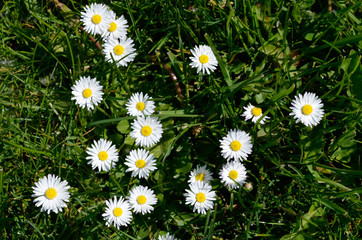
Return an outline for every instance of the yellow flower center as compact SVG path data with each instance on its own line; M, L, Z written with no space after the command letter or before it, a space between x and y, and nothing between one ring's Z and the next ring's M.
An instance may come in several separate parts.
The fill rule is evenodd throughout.
M238 172L235 170L233 170L229 172L229 177L234 180L238 177Z
M143 136L149 136L152 132L152 130L150 126L144 126L143 128L142 126L141 132Z
M110 25L109 29L108 30L108 31L113 32L117 29L117 24L114 22L113 21Z
M204 181L204 174L202 173L198 173L200 174L197 174L195 178L197 182L198 181Z
M262 113L262 109L257 107L253 107L255 108L252 108L251 112L253 116L254 115L256 117L260 116Z
M138 204L142 204L141 205L145 204L147 199L146 198L144 195L140 195L137 199Z
M99 152L98 156L101 161L104 161L108 159L108 153L104 151L100 151L102 152Z
M140 159L135 162L137 163L135 163L137 168L144 168L146 164L146 162L144 160Z
M197 194L196 195L196 200L201 203L205 201L206 199L205 194L201 192Z
M46 198L50 199L48 200L54 199L57 195L57 191L53 188L48 188L45 193Z
M116 217L120 217L121 216L123 212L121 208L117 207L113 210L113 215Z
M209 57L206 55L201 55L199 58L200 62L203 64L207 63L209 61Z
M99 24L101 22L102 18L100 15L96 14L91 18L91 19L94 24Z
M92 94L92 90L88 88L84 90L83 91L82 93L84 98L89 98Z
M118 55L122 55L124 53L124 49L123 46L119 45L118 45L113 48L115 49L113 49L115 54Z
M233 151L237 151L240 150L241 146L241 143L239 141L235 140L231 142L230 146Z
M145 104L142 102L138 102L136 106L136 109L139 111L143 111L145 108Z
M310 115L313 111L313 107L311 105L307 104L303 106L302 109L302 113L305 115Z

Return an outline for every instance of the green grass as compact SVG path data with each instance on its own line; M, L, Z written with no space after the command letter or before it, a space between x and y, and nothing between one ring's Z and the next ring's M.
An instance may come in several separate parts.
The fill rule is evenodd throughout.
M150 0L98 1L106 4L119 15L124 15L129 24L128 36L134 40L137 53L135 60L126 67L118 67L104 61L104 57L88 34L80 30L79 13L90 1L62 1L65 5L60 8L56 1L6 0L0 3L0 140L0 239L156 239L160 233L168 231L181 239L357 239L361 230L361 135L362 71L360 62L362 42L361 1L325 1L319 0L297 1L267 0L262 1ZM146 92L154 98L164 130L161 142L151 149L157 158L157 168L146 181L131 178L123 161L128 152L136 147L129 136L131 119L126 113L125 104L132 92ZM229 190L216 178L225 161L220 154L219 140L232 128L239 128L251 134L253 141L253 153L244 163L252 189ZM139 184L147 185L155 191L159 201L152 213L144 216L135 214L130 226L119 229L106 227L102 215L105 209L105 201L113 196L127 196L129 189ZM50 172L69 182L71 198L67 208L61 213L48 215L36 207L31 196L34 183ZM184 196L189 172L197 165L207 165L216 179L212 184L217 196L214 208L205 215L194 214L191 207L186 205ZM311 128L296 123L289 114L291 102L295 95L307 91L316 93L324 103L325 116L318 126ZM98 138L108 138L118 147L120 158L119 164L109 173L95 173L87 163L85 150ZM91 113L78 107L71 99L71 87L80 76L96 77L104 87L104 101ZM190 49L199 44L207 44L213 48L219 63L217 70L209 76L198 74L189 65ZM270 119L265 125L256 125L241 118L243 109L249 102L261 106Z

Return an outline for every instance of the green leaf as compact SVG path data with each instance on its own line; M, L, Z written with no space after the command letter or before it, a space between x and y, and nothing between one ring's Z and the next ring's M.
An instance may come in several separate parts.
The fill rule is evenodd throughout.
M361 92L362 86L362 80L361 82L362 76L362 69L361 64L351 77L352 82L352 86L351 88L352 92L356 97L358 100L362 100L362 90Z
M309 41L313 41L318 38L321 34L324 34L321 32L316 32L318 33L311 32L313 33L308 33L304 34L304 38Z
M280 237L280 240L304 240L304 236L300 233L296 232L298 233L292 233L284 235L281 239Z
M302 20L302 18L300 10L297 3L295 3L293 7L292 14L292 15L296 21L300 24Z
M158 158L162 156L162 155L166 156L167 153L169 148L172 144L172 143L175 138L175 134L173 130L173 126L174 122L173 119L170 119L167 121L162 122L162 126L164 130L165 129L162 135L161 141L153 148L149 151L156 157L154 158Z
M349 58L351 58L351 61L347 71L348 73L349 74L353 74L360 66L360 64L361 56L358 54L353 50L351 50L349 54Z
M299 5L300 9L308 9L314 5L315 1L316 0L304 0L299 2L298 3L298 7Z
M131 131L130 128L129 120L121 120L117 125L117 130L120 132L124 134L128 134Z
M302 218L300 227L301 229L299 230L304 230L308 228L309 224L307 223L311 223L312 218L323 216L325 213L325 212L322 207L315 208L315 207L313 204L310 208L308 213L304 214L301 218Z
M183 213L179 214L173 217L173 219L175 223L178 227L182 227L183 226L189 222L194 218L194 215L190 213Z
M312 199L316 200L316 201L325 206L335 211L336 212L341 214L344 215L348 214L348 212L344 209L336 204L326 199L320 197L316 198L318 197L312 197Z
M308 161L313 160L315 161L321 154L322 153L324 133L322 128L321 128L315 127L317 128L314 128L306 135L301 136L300 143L302 150L303 155L305 160ZM312 136L314 137L309 137Z
M293 93L293 91L295 87L294 83L291 87L286 90L284 90L280 92L276 95L271 98L272 103L273 102L276 102L285 97L286 96L288 96L292 91Z
M135 139L133 138L131 138L130 134L128 134L124 142L125 145L130 145L130 146L134 145L135 141Z
M345 163L351 162L350 161L352 153L356 151L357 147L357 145L354 138L356 137L356 131L352 130L350 130L345 132L342 136L338 138L333 146L335 150L331 156L331 160L337 161L341 161Z
M361 177L362 179L362 171L357 170L343 169L333 167L325 165L318 163L314 163L315 166L318 166L324 168L329 169L339 174L343 174L352 176Z

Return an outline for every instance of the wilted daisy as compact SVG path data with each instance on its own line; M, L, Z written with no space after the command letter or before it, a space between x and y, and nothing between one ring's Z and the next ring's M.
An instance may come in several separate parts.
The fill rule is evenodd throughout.
M126 158L125 163L129 168L125 171L127 172L132 171L132 177L139 175L137 176L140 178L146 178L148 177L150 172L158 168L155 167L156 161L152 153L144 149L135 149L137 150L132 150Z
M323 117L324 113L324 112L323 108L322 110L323 104L320 98L319 98L313 93L306 92L303 97L303 95L299 94L292 102L291 111L290 115L293 115L296 120L296 123L301 122L305 125L311 127L317 125Z
M32 197L36 197L34 201L37 208L41 206L41 211L47 211L48 215L52 210L56 213L61 212L63 207L67 206L65 202L69 202L69 198L70 196L68 190L70 188L67 181L63 181L57 176L50 174L42 178L34 184L36 185L32 187L33 189L33 193Z
M184 195L186 198L186 204L189 204L194 206L193 211L195 212L196 211L201 214L206 214L206 210L213 208L213 202L216 198L215 199L216 196L215 191L212 190L212 186L210 184L198 181L195 182L190 184L190 190L186 188L186 192Z
M256 123L262 115L262 109L258 107L256 107L249 103L250 104L246 107L244 107L245 110L243 114L241 115L245 117L245 121L249 120L250 118L252 121L252 122ZM264 121L270 118L268 116L264 116L264 117L265 118L261 119L260 124L264 124Z
M163 130L162 131L162 126L159 120L155 117L149 117L148 115L145 119L145 117L138 117L131 125L133 130L130 134L131 137L136 139L136 144L139 145L143 147L149 147L153 145L158 142L162 136Z
M153 204L154 206L157 202L157 198L155 196L154 191L150 189L147 187L142 186L138 186L130 190L130 195L128 198L130 204L135 213L140 213L144 214L149 213L154 210Z
M107 11L107 6L103 4L97 4L93 3L89 6L84 7L84 11L82 12L81 13L81 22L82 20L84 26L84 30L92 34L101 34L105 32L106 32L109 27L111 22L111 18L108 9Z
M102 35L103 39L105 40L108 38L122 38L126 37L127 33L128 24L126 19L125 19L123 15L119 18L118 19L116 15L113 11L109 11L109 15L111 20L108 28Z
M112 225L119 229L121 225L122 226L127 226L130 222L132 219L132 213L130 209L130 203L122 197L120 197L118 201L116 196L115 195L114 200L110 199L106 201L107 208L106 209L104 214L102 214L106 223L108 227Z
M113 38L108 38L106 43L104 45L103 53L105 56L106 61L112 63L113 61L116 62L117 66L127 66L129 62L133 61L136 55L135 49L132 47L134 46L133 41L131 38L121 38L117 39Z
M103 88L95 78L91 79L90 77L80 77L80 80L76 81L75 85L71 87L73 96L71 99L76 100L76 104L83 108L87 108L89 110L93 110L95 105L96 107L102 100L102 94L103 96L102 88Z
M128 112L131 116L145 116L153 114L155 106L153 101L150 100L153 99L147 95L149 94L145 94L141 93L134 93L129 100L126 105Z
M241 185L245 183L246 177L246 170L244 166L238 161L230 161L225 164L219 173L221 181L224 185L234 189L239 188L239 184Z
M161 234L158 238L158 240L177 240L177 238L176 238L172 235L171 235L168 233L165 234L167 235L162 235L161 237Z
M220 139L221 146L220 146L222 149L221 154L225 159L230 160L232 157L233 159L242 161L242 160L247 158L250 153L252 152L252 148L251 137L245 132L240 130L234 129L233 130L229 130L228 135L221 140Z
M214 71L215 70L218 63L214 54L209 46L205 45L199 45L201 46L197 46L193 49L191 49L191 53L193 54L193 57L189 58L193 61L190 64L192 67L197 68L197 72L198 74L201 70L204 75L205 73L210 74L210 71Z
M198 166L192 171L191 171L188 182L191 183L198 181L203 182L209 183L213 180L211 172L206 168L207 166L205 165L203 166Z
M101 139L98 141L95 140L90 148L87 148L87 152L88 156L86 158L87 160L91 160L87 163L92 165L92 169L98 168L98 171L108 171L115 166L118 161L118 155L116 147L114 145L113 146L111 141L108 141L104 139Z

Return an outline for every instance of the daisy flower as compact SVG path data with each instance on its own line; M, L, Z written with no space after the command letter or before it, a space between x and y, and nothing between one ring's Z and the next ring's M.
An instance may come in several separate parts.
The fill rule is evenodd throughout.
M293 115L296 120L296 123L301 122L305 125L310 127L315 126L318 124L323 117L324 113L324 110L322 109L323 105L322 101L313 93L306 92L304 95L299 94L292 102L292 104L291 108L292 112L291 111L290 115Z
M158 168L155 167L156 161L152 153L144 149L135 149L137 150L132 150L126 158L125 163L129 168L125 171L127 172L132 171L132 177L139 175L137 176L140 178L146 178L148 177L150 172Z
M192 67L197 68L197 72L198 74L201 70L204 75L205 73L210 74L210 71L214 71L215 70L218 63L214 54L209 46L205 45L199 45L201 46L197 46L193 49L191 49L191 53L193 54L193 57L189 58L193 61L190 64Z
M115 165L118 161L118 154L115 145L112 145L112 142L104 139L100 139L99 141L94 141L91 147L87 148L87 152L88 156L86 158L87 160L91 160L87 163L92 165L92 169L98 168L98 171L108 171L112 168L116 166Z
M131 38L119 38L121 39L108 38L106 43L104 44L104 48L103 53L105 56L106 61L110 62L111 63L115 61L118 67L121 66L127 66L129 62L133 61L136 55L135 50L133 47L134 46L133 41Z
M92 34L102 34L107 31L110 25L111 21L110 15L106 5L102 4L96 4L94 3L89 6L84 7L84 11L82 12L81 13L81 22L82 20L84 26L84 30Z
M177 240L177 238L176 238L172 235L171 235L168 233L166 233L166 235L159 236L158 239L159 240Z
M142 92L140 93L134 93L129 100L126 105L128 112L131 116L145 116L153 114L155 106L153 101L150 100L153 99L147 95L149 94L145 94L145 96Z
M70 100L76 100L76 104L83 108L87 108L89 110L93 110L94 106L98 106L98 105L102 100L102 96L104 93L102 92L102 88L103 88L95 78L91 79L90 77L80 77L80 80L76 81L75 85L71 87L73 96Z
M245 183L246 177L246 170L244 166L238 161L230 161L225 164L222 168L219 174L220 176L221 182L225 184L224 185L234 189L239 188L239 184L241 185Z
M131 133L130 134L131 137L136 139L136 144L139 145L143 147L149 147L153 145L158 142L162 136L163 130L162 131L162 126L158 118L146 116L148 117L144 118L146 117L138 117L131 125L132 129L133 129Z
M63 181L57 176L49 174L49 175L42 178L34 184L36 185L32 187L33 189L33 193L32 197L36 197L34 201L37 208L41 206L41 211L47 211L48 215L52 210L56 213L61 212L63 207L67 206L65 202L69 202L69 198L70 196L68 190L70 188L67 181Z
M243 114L241 115L245 117L245 121L249 120L250 118L252 121L252 122L256 123L262 115L262 109L258 107L256 107L249 103L250 104L246 107L244 107L245 110ZM262 120L261 118L260 124L264 124L264 121L270 118L267 116L265 116Z
M247 158L250 153L252 152L252 148L251 137L246 132L235 129L231 130L230 129L227 135L227 136L220 140L221 146L220 146L222 149L221 154L225 159L230 160L232 157L233 159L242 161L242 160Z
M108 38L122 38L126 37L127 33L128 24L126 19L125 19L123 15L119 18L118 19L116 15L113 11L109 11L109 15L111 20L109 26L107 30L103 32L102 36L104 41L105 40Z
M213 208L213 201L216 200L216 196L215 191L212 190L212 186L210 184L198 181L195 182L190 184L190 189L191 190L187 189L185 194L184 195L186 198L186 204L189 204L194 206L193 211L195 212L196 211L201 214L206 214L206 210Z
M193 183L197 181L208 183L213 180L211 172L206 168L206 165L205 165L201 167L199 166L197 166L190 174L188 182L191 183Z
M104 214L102 214L106 223L108 227L112 225L119 229L121 225L122 226L127 226L130 222L132 219L132 215L129 202L122 197L121 196L119 200L118 201L116 196L115 195L114 200L110 199L106 201L107 208L106 209Z
M155 196L154 191L150 189L147 187L142 186L138 186L130 190L130 195L128 198L130 204L135 213L142 213L143 215L147 213L150 213L155 208L151 205L155 205L157 203L157 199Z

